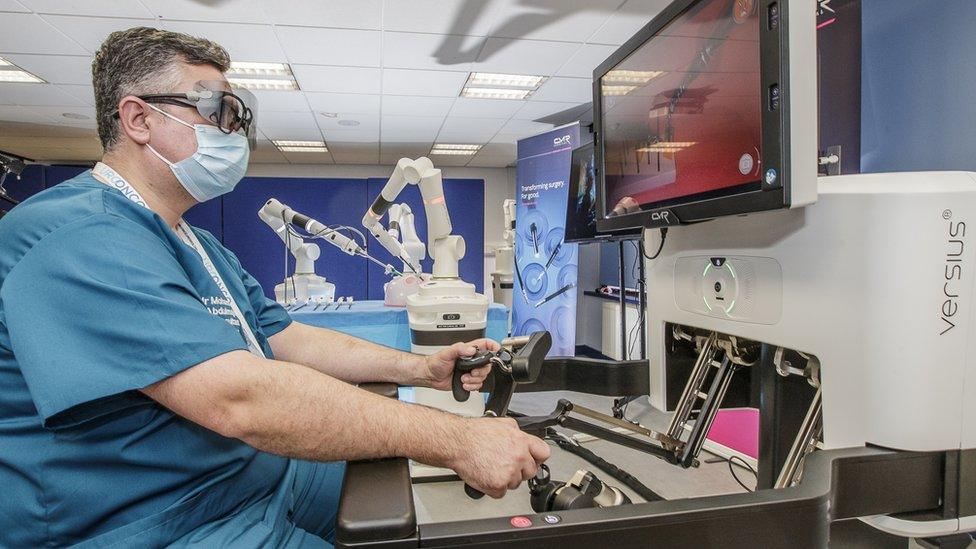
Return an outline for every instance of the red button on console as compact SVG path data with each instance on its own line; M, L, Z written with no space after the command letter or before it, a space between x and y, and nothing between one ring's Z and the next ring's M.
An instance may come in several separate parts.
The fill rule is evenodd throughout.
M532 520L525 516L515 516L510 519L510 523L513 527L518 528L526 528L532 526Z

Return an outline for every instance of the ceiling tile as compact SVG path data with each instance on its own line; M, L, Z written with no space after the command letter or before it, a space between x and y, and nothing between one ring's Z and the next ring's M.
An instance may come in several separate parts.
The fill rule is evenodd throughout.
M467 79L468 73L460 72L393 69L383 69L383 94L406 95L456 97L459 93L463 84Z
M382 15L382 0L290 0L282 2L269 3L267 14L272 22L279 25L289 25L361 29L381 29Z
M58 85L59 88L73 97L94 108L95 104L94 90L91 84L85 85Z
M84 107L76 106L72 107L62 106L34 106L29 108L33 111L44 115L51 119L55 120L58 124L91 127L95 127L96 124L94 107ZM89 117L85 120L78 120L63 117L63 113L73 113Z
M455 102L455 98L444 97L403 96L385 95L382 98L382 111L384 115L427 116L446 116Z
M312 109L321 120L325 118L320 113L335 113L340 115L359 114L378 115L380 111L380 95L355 94L347 93L332 93L306 92L305 94Z
M164 19L177 20L252 23L266 23L267 19L262 0L205 0L141 0L154 14Z
M92 17L82 17L58 15L44 15L44 19L64 34L80 44L87 50L92 53L96 52L110 33L135 27L142 26L156 27L159 23L153 19L123 19Z
M537 75L552 75L575 53L580 45L571 43L533 40L523 40L504 38L489 38L471 69L477 71Z
M545 82L535 94L529 100L584 103L592 101L592 80L583 78L572 78L554 77Z
M458 97L450 113L451 116L508 119L523 106L525 101L484 99Z
M405 143L399 142L384 142L380 144L381 160L384 163L395 163L400 159L404 157L414 159L428 155L434 142Z
M379 94L381 90L381 69L372 68L300 65L292 65L292 69L302 90L309 92L327 92L350 93Z
M308 112L309 106L302 91L255 90L250 90L255 96L257 100L257 116L260 125L261 114L265 112Z
M379 143L353 142L349 142L332 140L329 144L329 148L333 155L342 154L379 154Z
M30 10L20 3L15 0L0 0L0 12L29 12Z
M84 102L80 100L51 84L17 83L0 83L0 104L10 105L41 106L49 105L84 106Z
M288 26L276 26L276 31L290 63L322 65L369 67L381 67L381 31L319 28Z
M618 11L611 15L605 23L589 38L588 42L600 44L621 45L625 42L670 4L673 0L628 0Z
M258 123L262 133L270 139L307 140L313 140L322 139L322 135L311 112L299 113L275 112L263 113Z
M507 122L500 131L498 135L518 135L523 138L539 134L545 132L554 128L554 125L522 120L512 120Z
M582 43L599 28L620 5L620 0L535 0L528 2L521 0L504 0L503 14L495 22L491 31L492 36L546 40L556 40Z
M472 156L452 155L431 155L430 157L436 167L464 167L472 158Z
M503 168L512 164L516 158L515 154L499 156L477 154L471 159L467 165L469 167Z
M592 79L593 69L595 68L610 56L617 48L616 46L593 44L583 44L576 52L559 70L556 74L557 76L587 78Z
M259 143L258 148L255 150L250 152L249 161L251 163L287 163L287 161L280 151L270 143Z
M266 62L285 62L286 58L279 44L272 27L268 25L202 22L163 21L162 25L165 29L207 39L216 42L226 49L234 61Z
M398 68L467 71L475 60L484 38L414 33L384 32L383 41L383 67L388 68ZM461 48L450 47L455 43ZM446 42L449 46L444 50Z
M327 135L331 135L335 132L341 132L345 131L354 132L378 132L380 123L379 113L373 114L351 114L341 115L336 118L329 118L322 116L318 116L318 124L321 130ZM359 125L349 125L356 121Z
M441 130L442 133L446 132L451 133L465 133L469 132L473 133L482 134L488 133L489 135L481 141L486 141L492 136L499 131L506 122L504 119L490 118L476 118L460 117L451 115L445 120Z
M129 0L20 0L23 5L38 13L47 14L79 15L113 17L134 18L154 18L153 14L140 3Z
M335 164L331 152L320 153L322 152L299 152L297 153L282 153L289 163L294 164Z
M332 153L336 164L350 164L375 165L379 163L379 153L377 152Z
M491 140L489 144L494 144L515 145L519 139L521 139L525 136L521 134L505 133L496 134Z
M86 84L90 86L92 81L91 70L92 57L87 56L35 55L13 54L3 56L16 65L51 83L60 84Z
M383 17L384 29L388 30L420 32L444 35L449 34L475 36L485 36L490 30L493 21L501 4L498 0L485 0L462 2L455 0L385 0Z
M561 112L578 106L578 103L570 102L527 101L522 107L512 118L522 120L533 120Z
M483 145L476 156L507 156L513 159L515 158L517 150L516 144L514 141L511 143L494 143L494 142Z
M22 53L64 55L86 55L85 49L54 28L51 24L43 20L39 15L31 14L9 13L0 18L0 53Z
M21 122L35 124L53 124L56 122L43 114L32 112L28 109L21 107L14 106L0 105L0 121L11 122ZM23 139L18 137L17 140Z
M324 136L327 143L337 142L356 143L371 143L378 144L380 140L380 133L378 128L372 129L354 130L345 130L323 129Z
M382 120L381 137L383 141L413 143L433 142L443 122L443 117L394 116L384 116Z
M453 131L448 132L444 131L439 132L435 142L442 143L482 144L483 144L493 137L496 132L489 131L478 128L469 128L465 130Z

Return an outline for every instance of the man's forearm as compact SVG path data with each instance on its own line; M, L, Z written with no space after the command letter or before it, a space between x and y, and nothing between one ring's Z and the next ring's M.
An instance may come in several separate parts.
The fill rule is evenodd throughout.
M276 358L310 367L335 378L352 383L371 382L389 382L405 385L418 384L423 371L424 357L375 344L362 339L328 329L292 322L290 326L270 339Z
M366 459L394 456L406 457L442 467L458 452L457 441L463 440L463 419L437 410L406 404L370 393L303 366L285 362L261 359L244 352L235 352L218 357L144 390L149 396L188 419L229 437L237 438L260 450L290 457L320 461Z

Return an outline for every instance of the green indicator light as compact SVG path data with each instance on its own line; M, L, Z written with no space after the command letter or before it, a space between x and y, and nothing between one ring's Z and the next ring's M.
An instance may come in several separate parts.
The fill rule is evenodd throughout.
M707 298L703 296L703 301L707 308L711 313L712 309L712 308L708 302Z
M733 300L730 305L728 309L726 311L727 314L730 314L735 305L735 300Z

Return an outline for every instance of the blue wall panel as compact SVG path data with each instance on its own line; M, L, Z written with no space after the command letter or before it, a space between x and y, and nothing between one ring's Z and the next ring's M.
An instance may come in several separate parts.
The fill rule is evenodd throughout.
M976 48L976 3L971 0L946 0L939 2L920 2L916 0L862 0L862 124L861 169L865 172L940 170L976 170L976 156L972 153L976 138L976 110L973 106L972 91L976 85L976 67L972 55Z
M443 179L444 194L453 226L453 233L464 238L466 245L466 255L459 263L459 273L462 279L476 285L476 292L483 292L484 270L484 181L480 179ZM417 233L428 246L428 258L421 262L424 272L431 272L432 262L429 256L429 244L427 240L427 222L419 188L408 184L396 202L408 204L414 213ZM370 263L368 267L368 299L384 299L383 286L389 279L378 265ZM392 256L367 233L369 253L384 263L389 263L398 269L402 268L402 262ZM380 193L387 179L371 178L368 182L368 204ZM357 227L365 210L364 206L357 221ZM384 225L388 225L388 217L383 218Z
M329 225L336 224L358 226L366 206L366 186L362 179L336 179L247 177L238 186L236 190L223 198L223 243L238 256L244 266L263 286L267 295L273 298L273 287L284 279L284 263L286 252L284 245L273 231L258 218L257 212L268 199L273 197L301 212ZM366 268L364 260L347 255L323 241L318 241L322 253L316 264L316 273L336 285L336 296L352 296L358 300L366 299ZM294 261L289 254L289 275L294 271Z
M19 201L23 201L35 194L45 189L45 170L43 166L37 165L29 165L24 170L19 179L13 175L8 175L4 183L4 187L8 196ZM9 205L5 203L0 203L0 208L9 209Z
M62 182L72 178L89 169L87 166L62 166L54 165L45 167L45 184L48 189Z
M206 230L213 234L219 241L223 242L222 209L223 197L198 204L186 212L182 218L195 227Z

